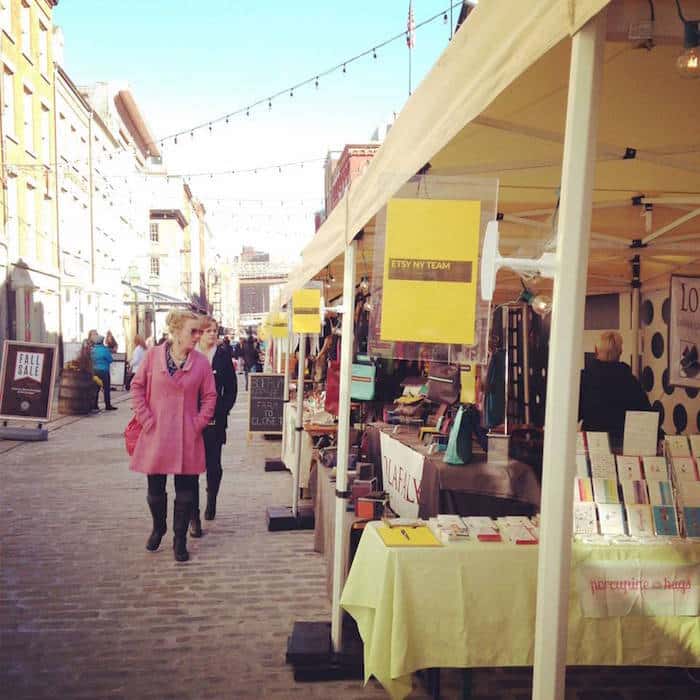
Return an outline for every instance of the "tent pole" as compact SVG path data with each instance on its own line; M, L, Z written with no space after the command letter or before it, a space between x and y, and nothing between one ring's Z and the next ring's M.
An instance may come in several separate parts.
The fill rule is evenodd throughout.
M531 417L530 400L530 374L529 369L530 365L529 350L530 320L530 309L528 304L521 305L522 321L522 346L521 350L522 364L523 390L524 419L526 426L530 424Z
M348 497L347 488L347 476L350 447L350 409L351 405L350 388L352 376L352 360L354 341L354 332L355 264L357 242L353 241L346 246L344 260L344 273L342 333L341 354L336 479L335 528L331 625L331 636L334 652L340 652L342 645L342 612L340 608L340 599L344 578L346 555L344 543L344 523Z
M631 368L635 377L639 378L640 373L639 332L640 308L641 285L640 274L641 269L640 256L636 254L631 261L632 267L632 276L631 285L632 289L631 302L631 323L632 345Z
M542 497L535 634L533 700L559 700L564 698L565 686L572 523L574 459L585 292L589 250L598 113L607 13L603 10L573 35L562 174L561 204L557 241L558 272L555 277L549 358L543 464Z
M295 519L298 514L299 488L302 444L303 418L304 384L304 378L306 359L306 335L302 332L300 336L297 381L296 412L295 429L295 456L293 478L292 512Z
M288 313L288 324L286 342L286 361L284 369L284 398L285 404L289 402L289 371L290 357L293 346L292 319L291 307Z

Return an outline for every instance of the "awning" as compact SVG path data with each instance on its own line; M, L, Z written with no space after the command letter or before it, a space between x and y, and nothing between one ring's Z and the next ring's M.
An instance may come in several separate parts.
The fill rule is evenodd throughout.
M560 184L571 34L608 3L604 0L538 0L526 3L480 2L405 107L369 166L333 211L303 253L303 263L291 273L284 300L342 253L345 242L367 225L399 187L429 161L432 173L460 173L497 177L500 182L499 210L506 215L502 225L502 251L534 256L553 235L551 223ZM592 251L589 269L588 293L619 291L628 287L630 257L640 254L642 279L647 290L667 284L669 271L697 269L696 239L700 238L700 133L697 116L700 82L684 80L675 72L675 59L682 49L682 26L673 3L655 3L654 48L650 51L627 39L631 27L649 19L650 3L637 0L614 0L609 9L595 181ZM498 289L518 288L518 278L503 271L498 280ZM686 16L700 16L699 0L685 0ZM632 240L646 241L649 245L631 251Z

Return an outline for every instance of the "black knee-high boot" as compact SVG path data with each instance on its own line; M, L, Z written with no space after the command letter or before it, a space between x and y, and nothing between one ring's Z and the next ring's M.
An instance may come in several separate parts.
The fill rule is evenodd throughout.
M197 479L193 493L193 497L192 512L190 522L190 529L189 533L192 538L201 538L203 535L201 524L199 502L199 482Z
M221 469L217 473L211 474L207 473L207 504L204 516L206 520L211 520L215 519L216 513L216 503L222 476Z
M174 550L175 561L184 562L189 559L189 555L186 545L187 531L192 512L192 493L188 491L184 492L176 492L176 496L174 504L174 520L173 524L174 536L173 544Z
M166 525L167 511L167 494L160 496L147 496L147 501L152 516L153 524L153 528L146 545L146 549L150 551L155 551L159 548L162 538L165 534L167 529Z

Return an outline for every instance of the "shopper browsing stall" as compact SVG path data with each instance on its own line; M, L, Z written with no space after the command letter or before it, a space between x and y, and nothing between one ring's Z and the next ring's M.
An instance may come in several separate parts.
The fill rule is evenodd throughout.
M601 336L599 344L595 348L595 358L581 374L581 381L579 405L579 420L582 420L582 430L586 431L609 432L613 447L622 445L626 411L651 411L652 409L646 394L626 363L620 361L622 350L622 336L614 331L605 331Z
M205 453L202 433L215 413L217 393L210 363L201 353L193 350L202 334L200 317L189 311L174 310L169 313L166 322L172 339L147 353L132 383L133 404L137 419L142 427L130 464L131 470L147 474L148 494L147 499L153 520L153 529L145 547L150 551L156 551L166 530L167 499L165 487L167 474L174 474L175 496L173 523L174 537L174 553L176 561L186 561L190 558L186 546L187 529L191 516L197 475L205 471Z

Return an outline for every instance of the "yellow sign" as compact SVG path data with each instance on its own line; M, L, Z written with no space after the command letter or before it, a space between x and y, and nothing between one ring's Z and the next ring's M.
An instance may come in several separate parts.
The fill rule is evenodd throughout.
M320 311L321 297L320 289L301 289L293 293L293 332L299 334L318 334L320 331L321 319Z
M475 341L475 326L480 220L480 202L455 200L391 199L387 206L386 236L380 337L382 341L398 341L473 345Z
M288 318L286 312L278 312L271 315L272 337L278 339L286 338L288 334Z
M258 330L258 335L259 339L263 341L267 340L270 336L271 327L270 320L270 314L266 314L263 318L262 322Z

